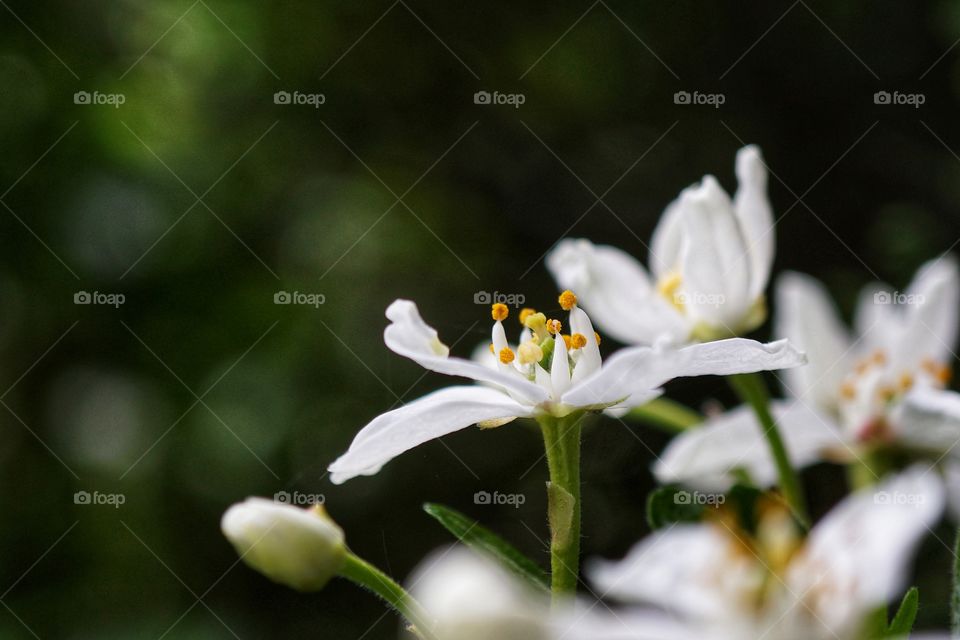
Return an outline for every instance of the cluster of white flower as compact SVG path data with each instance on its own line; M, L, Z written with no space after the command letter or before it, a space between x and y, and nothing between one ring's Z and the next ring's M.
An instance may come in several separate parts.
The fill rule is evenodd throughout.
M386 309L385 346L428 370L479 383L446 387L373 419L329 468L334 484L378 472L393 458L425 442L474 425L487 430L521 419L536 420L543 432L550 475L548 517L551 528L551 589L538 589L527 565L497 562L518 552L490 536L483 552L461 546L437 552L411 580L409 592L348 551L343 532L319 506L304 510L255 498L232 507L223 515L222 530L247 563L276 581L301 590L319 589L337 574L373 589L408 620L410 634L443 640L518 639L851 639L872 637L877 610L895 603L907 586L914 548L940 519L945 503L960 512L960 394L947 390L960 309L960 279L954 259L944 255L922 267L899 305L880 284L867 289L860 299L852 334L842 325L824 288L809 276L786 272L776 284L774 331L779 340L767 344L740 337L767 320L766 291L775 250L772 210L767 195L767 172L758 148L750 146L736 154L737 191L732 199L711 175L685 190L666 209L652 239L649 271L625 252L580 239L561 241L546 261L562 292L557 301L567 317L555 319L528 307L520 311L517 342L507 338L508 306L493 303L491 338L469 358L454 357L411 300L397 300ZM637 420L655 415L678 432L653 466L655 479L686 498L663 512L657 529L617 561L590 560L585 572L596 596L621 602L615 609L578 595L580 522L579 459L581 421L596 412ZM662 387L676 377L727 375L745 405L689 424L692 411L665 402ZM850 467L851 494L811 526L797 470L821 461ZM909 634L916 608L910 594L889 629L884 615L881 630L888 637ZM782 369L786 399L769 402L758 372ZM626 345L603 359L595 328ZM721 497L707 506L690 502L687 490Z

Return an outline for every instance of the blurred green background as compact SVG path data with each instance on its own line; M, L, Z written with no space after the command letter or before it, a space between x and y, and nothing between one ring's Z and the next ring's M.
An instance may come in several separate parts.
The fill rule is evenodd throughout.
M104 1L39 3L5 0L0 3L0 243L0 439L0 635L4 638L392 638L398 625L371 597L337 581L320 594L300 595L276 586L240 564L219 532L219 515L234 500L281 491L322 494L355 551L401 578L447 537L419 508L424 500L450 504L481 520L542 561L546 561L542 445L536 430L518 423L492 432L469 429L410 452L376 475L333 487L323 472L369 418L448 382L392 354L382 345L383 309L397 296L416 299L424 315L462 355L488 338L488 307L473 303L476 291L520 292L533 307L552 308L557 293L539 258L564 235L609 242L641 256L660 212L681 188L710 172L732 191L734 153L745 142L759 143L773 172L770 193L779 221L776 268L805 270L825 280L848 314L857 288L878 277L902 288L920 263L951 247L960 234L960 48L960 10L952 2L664 2L504 3L344 2ZM652 457L667 441L661 433L605 419L587 432L584 450L585 554L619 555L647 529L642 515ZM946 622L948 551L931 538L919 563L923 625ZM721 379L705 379L671 384L672 396L694 404L732 401ZM805 475L819 514L844 491L838 470L818 466ZM474 505L479 490L526 494L523 507ZM322 307L273 304L278 290L324 294ZM922 107L873 104L880 90L924 94ZM724 94L721 107L674 104L676 91ZM524 94L522 106L474 104L475 91ZM74 504L77 491L123 494L122 506ZM74 304L79 291L125 295L121 306ZM275 103L279 91L324 96L323 105Z

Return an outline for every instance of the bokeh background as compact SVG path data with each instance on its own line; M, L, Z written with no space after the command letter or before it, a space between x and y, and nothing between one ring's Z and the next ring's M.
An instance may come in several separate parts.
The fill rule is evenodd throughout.
M742 143L759 143L773 172L769 192L779 220L776 270L799 269L824 279L848 315L858 287L878 278L902 288L921 262L953 247L960 234L960 10L951 2L730 1L533 3L313 2L138 0L40 3L2 0L0 8L0 440L0 636L7 638L392 638L398 622L370 597L339 581L317 595L293 594L240 565L217 527L225 506L249 495L322 494L355 551L402 579L428 551L450 540L419 508L424 501L447 503L483 521L540 561L546 561L542 445L535 428L517 424L489 433L472 428L417 449L372 476L335 488L323 473L366 420L447 382L388 352L382 344L383 310L396 297L416 298L424 315L462 355L488 338L488 307L473 303L478 291L524 294L529 305L552 309L557 294L540 258L564 235L615 243L645 260L647 240L663 207L685 186L710 172L733 190L733 156ZM585 553L616 556L647 530L643 514L651 461L667 437L643 426L601 420L584 437ZM931 537L919 562L923 626L946 623L949 550ZM672 383L670 395L695 405L733 400L721 379ZM842 474L817 466L805 475L819 514L843 492ZM523 507L475 505L472 496L482 490L525 494ZM874 104L876 91L921 93L922 107ZM278 291L323 294L320 307L273 304ZM723 94L722 106L674 104L677 91ZM477 90L523 95L523 105L474 104ZM74 304L80 291L125 295L121 306ZM75 504L77 491L123 496L122 506ZM277 91L323 96L323 105L275 103ZM75 93L123 96L123 105L75 103Z

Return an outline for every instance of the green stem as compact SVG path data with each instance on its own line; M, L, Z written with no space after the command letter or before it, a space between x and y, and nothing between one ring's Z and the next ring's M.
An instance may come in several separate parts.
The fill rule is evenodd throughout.
M786 447L769 408L769 400L765 384L761 376L755 373L734 375L729 377L730 384L742 400L751 406L762 428L778 472L780 486L786 501L805 528L810 526L809 516L806 509L802 486L798 474L790 462Z
M419 638L426 640L437 640L431 631L430 618L419 603L400 585L378 568L349 551L345 558L344 564L340 571L341 576L371 591L380 597L394 610L411 623L413 627L411 631Z
M551 586L555 602L575 592L579 577L579 561L581 514L580 469L581 423L585 414L575 413L562 418L543 416L539 420L544 439L550 479L548 486L548 518L551 530Z
M697 412L682 404L666 398L657 398L639 407L634 408L627 414L626 418L647 423L673 433L677 433L695 427L703 421L703 416Z
M954 638L960 637L960 558L957 557L956 552L960 550L960 529L958 532L955 547L953 573L953 588L951 598L951 630Z

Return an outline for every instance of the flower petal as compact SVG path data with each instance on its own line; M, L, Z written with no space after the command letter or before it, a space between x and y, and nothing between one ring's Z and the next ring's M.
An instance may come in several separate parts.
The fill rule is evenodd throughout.
M738 181L738 187L733 204L747 248L751 265L749 297L755 299L762 295L768 281L775 250L774 222L771 205L767 195L767 170L758 147L754 145L748 145L739 150L736 157L736 173Z
M960 398L960 394L953 391L929 388L917 388L907 394L891 414L891 420L897 440L907 447L942 452L950 452L955 456L960 456Z
M654 533L632 547L624 559L617 561L593 560L586 564L585 573L600 594L624 601L643 602L662 607L667 611L695 618L722 618L735 609L734 594L718 588L736 576L739 566L727 563L723 553L731 542L720 528L703 525L678 525L666 530Z
M465 359L449 357L449 349L439 341L436 330L424 323L414 302L400 299L395 301L387 308L386 315L391 322L384 332L384 343L395 353L413 360L428 370L449 375L460 376L501 386L515 397L535 405L547 399L546 391L513 370L504 371L489 368L477 362Z
M673 438L653 467L654 475L660 483L680 483L706 491L726 491L734 482L734 470L745 470L753 482L762 487L772 486L777 480L777 469L771 457L762 429L750 407L743 405L714 418L710 418L698 427L684 431ZM794 468L802 468L821 460L824 450L845 447L839 428L830 418L799 402L772 402L771 409Z
M850 360L854 357L850 352L851 341L837 314L836 309L822 284L810 277L796 272L787 272L778 279L776 290L777 310L775 321L775 333L778 337L787 339L807 354L809 362L807 366L789 370L785 374L785 385L788 395L809 401L824 409L836 408L841 382L851 369Z
M675 342L686 341L690 332L690 325L678 311L656 292L643 266L628 254L612 246L596 245L585 239L568 239L560 242L548 256L546 261L548 268L560 286L575 292L582 307L586 309L603 332L626 344L649 344L666 335Z
M732 338L687 346L679 351L684 356L679 362L680 367L673 377L687 377L705 375L728 375L790 368L800 366L806 363L806 355L787 340L781 340L765 343L743 338Z
M954 359L953 350L956 344L960 309L960 278L955 260L949 256L930 261L920 268L905 295L904 321L895 359L910 368L927 357L943 364Z
M363 428L356 436L348 451L330 465L331 479L337 485L359 475L372 475L378 472L385 463L415 446L480 422L505 418L530 416L532 410L514 401L499 390L481 386L453 386L436 391L395 410L380 415Z
M840 637L849 637L845 634L860 622L866 613L893 600L904 586L909 576L909 560L917 543L939 519L944 503L944 487L935 472L918 465L885 481L878 486L852 494L831 511L814 527L800 556L796 558L787 574L786 583L793 593L807 595L800 607L813 609L819 621Z

